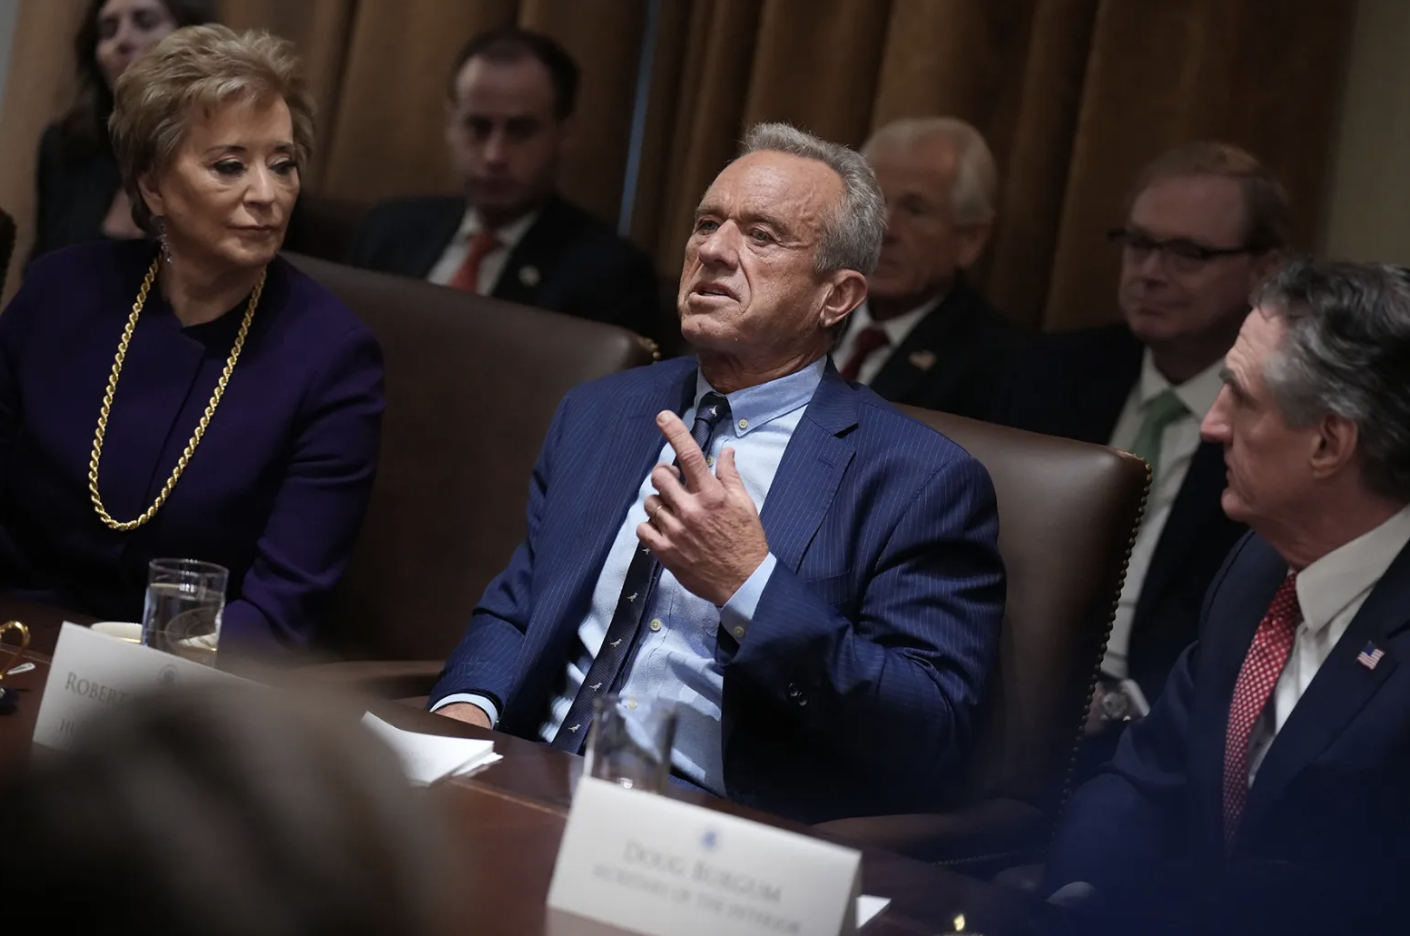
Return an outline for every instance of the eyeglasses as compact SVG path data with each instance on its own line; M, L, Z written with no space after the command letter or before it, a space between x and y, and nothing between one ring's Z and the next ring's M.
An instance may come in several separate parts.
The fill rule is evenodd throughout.
M1159 252L1162 259L1170 268L1184 272L1192 272L1217 258L1262 252L1261 248L1251 245L1224 248L1207 246L1188 239L1180 238L1158 240L1140 232L1117 228L1107 232L1108 241L1120 244L1138 263L1154 252Z

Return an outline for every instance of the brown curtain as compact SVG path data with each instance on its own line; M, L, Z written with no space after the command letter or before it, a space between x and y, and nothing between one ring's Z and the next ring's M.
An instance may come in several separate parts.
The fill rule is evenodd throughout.
M991 142L1001 169L1001 221L978 279L998 305L1020 320L1052 330L1112 320L1116 258L1101 235L1120 220L1125 188L1141 165L1165 147L1194 138L1221 138L1247 146L1270 164L1294 197L1300 238L1308 245L1319 221L1330 131L1340 89L1354 3L1345 0L661 0L632 233L673 277L695 203L750 123L784 119L838 141L858 146L874 128L901 115L954 114L975 123ZM220 12L232 26L269 28L299 43L321 111L321 149L309 190L367 202L393 195L454 190L443 141L446 80L455 52L475 31L516 22L559 38L584 70L572 151L560 181L567 194L615 223L621 198L641 44L650 0L224 0ZM60 107L71 67L66 50L83 0L23 0L0 130L0 197L27 233L32 217L33 153L40 129Z

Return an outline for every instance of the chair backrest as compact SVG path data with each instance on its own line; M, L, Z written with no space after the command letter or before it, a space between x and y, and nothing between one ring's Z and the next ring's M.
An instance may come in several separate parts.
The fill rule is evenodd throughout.
M613 327L502 302L408 279L290 254L287 258L339 297L374 330L383 348L386 372L386 404L379 466L369 511L353 559L338 596L324 644L343 655L381 659L440 659L453 650L489 580L503 568L525 533L524 509L532 467L561 398L574 385L652 361L652 349L636 335Z
M945 434L985 465L996 489L1000 524L999 546L1008 574L1007 608L996 678L980 729L970 779L972 795L982 798L1005 797L1031 803L1054 821L1068 791L1076 747L1106 643L1149 484L1148 469L1140 458L1107 448L998 426L945 413L902 407L912 416Z
M343 264L349 258L357 232L369 208L367 204L346 199L336 199L312 193L303 193L298 200L284 244L286 251Z

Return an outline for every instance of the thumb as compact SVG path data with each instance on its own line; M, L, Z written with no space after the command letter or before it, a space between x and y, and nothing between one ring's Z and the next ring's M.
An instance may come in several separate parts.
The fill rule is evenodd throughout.
M726 447L722 451L716 467L716 477L725 488L732 490L744 491L744 486L735 462L735 450L731 447Z

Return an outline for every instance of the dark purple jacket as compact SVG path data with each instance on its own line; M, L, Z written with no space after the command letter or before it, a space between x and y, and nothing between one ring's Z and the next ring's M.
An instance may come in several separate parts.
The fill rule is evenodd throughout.
M172 556L220 563L232 573L221 643L305 645L328 612L331 594L347 564L373 485L383 404L381 351L372 333L338 299L280 258L272 263L243 353L203 440L168 501L149 523L126 534L104 526L90 501L87 472L99 413L118 343L155 248L150 242L98 242L62 250L34 262L21 289L0 318L0 589L102 618L133 621L141 618L148 560ZM99 490L108 512L119 521L135 519L153 503L197 425L227 359L244 313L245 303L213 322L184 329L154 287L135 331L114 400L102 454Z

